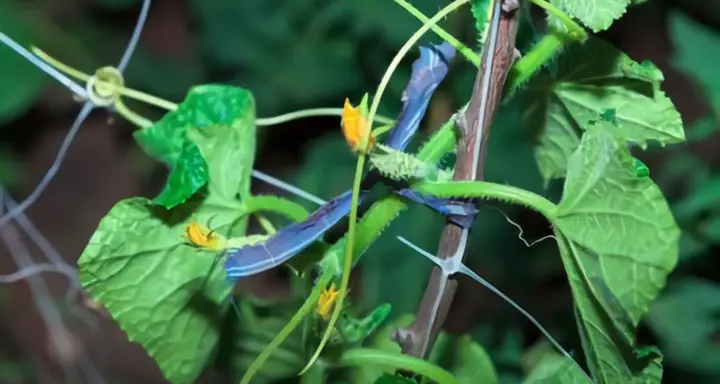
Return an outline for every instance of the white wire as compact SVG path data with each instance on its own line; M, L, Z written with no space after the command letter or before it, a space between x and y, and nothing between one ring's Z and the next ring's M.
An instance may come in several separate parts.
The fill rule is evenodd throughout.
M324 205L326 201L312 194L290 184L269 175L257 170L253 169L252 176L260 180L296 195L309 201L319 205Z
M43 279L32 277L26 279L33 296L35 305L43 320L46 326L50 331L50 336L69 335L69 331L67 330L57 307L52 301L47 299L50 297L48 288ZM11 256L21 271L26 269L31 268L35 265L27 248L20 237L11 233L12 228L0 230L0 234ZM4 189L0 189L0 201L4 197L5 193ZM63 364L66 374L69 372L67 367Z
M13 209L9 210L8 213L0 217L0 229L25 210L37 200L44 191L47 186L56 175L66 155L68 150L80 128L82 123L94 107L92 103L88 101L84 105L82 109L76 118L66 137L63 142L53 163L34 190L29 196Z
M0 42L12 49L26 59L31 63L43 71L68 88L72 92L80 96L84 99L86 98L86 90L72 80L67 76L48 64L44 61L0 31Z
M38 263L17 271L13 273L4 275L0 275L0 284L8 284L20 281L42 273L60 273L74 279L76 276L76 271L73 269L69 270L58 268L56 265L48 263Z
M26 199L16 207L0 218L0 229L20 213L25 210L36 201L57 173L67 152L82 124L95 106L88 100L81 109L61 146L53 163L41 181ZM0 40L20 54L32 63L64 84L76 94L86 98L86 91L55 69L28 51L4 34L0 33ZM147 17L151 0L144 0L143 5L134 30L127 47L117 68L122 72L127 65L136 47Z
M63 259L59 253L53 246L32 223L24 212L21 212L17 215L16 220L21 227L29 236L33 241L43 252L51 263L60 271L73 270L73 279L77 280L75 269ZM5 205L10 209L17 207L17 203L6 193L4 196Z
M573 357L569 354L543 326L529 313L518 304L489 282L481 277L462 263L458 263L455 259L442 259L424 250L401 236L396 236L400 241L425 257L442 269L442 273L446 276L450 276L456 273L464 274L476 281L504 300L517 310L533 324L550 342L557 350L567 358L574 361Z
M125 51L117 67L120 72L123 72L128 64L136 48L139 41L140 36L144 28L147 18L151 4L151 0L144 0L141 10L139 15L132 35L129 41Z

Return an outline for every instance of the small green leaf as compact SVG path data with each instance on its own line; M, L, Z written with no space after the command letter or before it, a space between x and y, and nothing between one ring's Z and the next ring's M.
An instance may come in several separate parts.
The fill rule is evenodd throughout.
M611 24L625 13L630 1L631 0L551 0L550 2L562 11L579 20L594 32L598 32L609 28ZM551 16L551 22L559 24L560 22Z
M224 278L223 268L217 268L209 275L218 255L189 244L181 237L191 220L211 226L214 231L225 236L238 236L245 233L246 219L235 207L228 206L210 196L201 201L198 194L193 199L171 210L164 209L143 198L131 198L117 203L101 222L78 261L80 280L86 291L106 308L127 334L129 339L142 345L156 361L164 375L173 383L192 383L208 363L218 342L220 321L226 312L231 286Z
M592 36L586 43L570 45L552 67L531 80L524 92L519 95L524 105L523 123L528 131L536 131L540 127L541 133L536 151L536 157L545 181L564 176L568 157L576 148L581 132L591 126L604 122L613 124L600 124L618 138L643 146L651 139L662 144L677 143L685 140L681 118L670 99L659 88L664 75L650 62L637 63L608 43Z
M368 343L368 347L373 348L401 353L401 347L391 339L392 334L396 329L408 326L415 320L413 314L404 314L397 318L391 322L386 324L370 337ZM377 366L367 366L362 369L355 369L352 375L352 384L369 384L374 382L385 373L392 374L393 370L387 367Z
M387 304L382 304L376 308L363 318L357 318L349 314L345 314L338 323L338 328L345 342L352 343L360 342L369 336L382 324L383 324L390 314L391 310L391 305Z
M454 359L450 370L456 377L460 384L470 384L481 383L494 384L498 383L498 376L490 357L483 347L473 340L470 335L463 335L456 341Z
M720 343L712 339L720 332L720 285L690 277L670 283L666 292L654 303L647 317L647 322L654 331L659 340L666 357L676 365L692 371L704 374L720 374Z
M219 125L239 129L238 125L244 124L254 118L254 102L252 96L246 89L237 87L217 85L199 85L190 89L185 99L175 111L170 112L152 126L135 132L134 137L148 154L168 164L173 164L182 151L189 139L185 134L190 127L203 128Z
M156 198L155 202L167 208L171 208L189 198L210 179L217 195L229 199L234 199L239 192L245 198L249 193L249 183L255 152L254 101L251 94L243 88L215 85L200 85L192 88L185 99L176 110L167 114L153 126L136 132L134 136L141 146L147 153L172 166L171 174L161 195Z
M626 145L614 138L607 130L597 127L586 132L577 150L570 159L563 197L557 208L553 221L576 305L576 314L585 352L594 377L602 382L658 383L662 374L661 357L635 357L635 327L665 284L668 275L677 264L680 231L660 190L650 178L636 175L634 158L630 155Z
M586 373L579 367L575 361L569 360L565 357L557 353L551 352L544 355L523 383L526 384L586 384L591 383Z
M551 179L560 178L565 175L568 160L580 142L581 130L577 124L567 113L564 107L558 103L548 102L546 108L545 130L541 136L540 141L535 150L535 155L538 165L546 186Z

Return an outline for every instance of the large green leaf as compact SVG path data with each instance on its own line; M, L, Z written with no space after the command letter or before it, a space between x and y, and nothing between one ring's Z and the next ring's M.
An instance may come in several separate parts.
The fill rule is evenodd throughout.
M549 0L552 4L572 17L579 19L582 23L594 32L598 32L607 29L613 22L624 14L631 0ZM553 17L553 21L556 22Z
M554 224L566 238L600 256L600 266L609 287L636 324L664 285L667 276L677 263L680 231L660 189L645 173L646 168L629 154L628 147L600 128L586 133L578 149L571 158L564 187L563 197L557 208Z
M232 200L239 192L245 197L249 190L249 178L255 154L254 100L251 94L243 88L215 85L200 85L192 88L185 99L175 111L169 113L151 127L135 132L135 138L147 153L172 166L172 170L164 190L154 201L168 209L182 203L200 189L210 177L213 181L219 195Z
M574 151L581 132L601 120L607 120L615 123L602 125L619 138L644 146L649 141L653 140L662 144L682 142L685 138L680 115L671 101L659 88L664 75L650 62L637 63L606 42L593 37L583 44L573 44L562 54L554 65L531 80L520 96L523 103L523 123L528 131L541 131L536 153L541 173L546 181L563 176L566 169L568 155Z
M720 330L720 286L707 281L696 279L688 278L669 283L668 290L653 305L647 318L647 322L654 331L660 341L663 350L668 359L677 365L692 371L705 374L720 375L720 343L713 340Z
M237 206L229 206L223 201L218 201L211 196L203 200L198 196L172 210L164 209L143 198L132 198L117 203L101 222L78 261L80 280L87 292L107 309L132 340L141 344L156 361L167 378L175 383L192 383L208 361L217 343L219 334L218 322L226 311L231 285L226 282L221 267L209 275L217 254L190 245L181 237L193 217L200 223L209 223L218 234L238 236L244 234L247 219L240 214Z
M605 128L599 126L586 131L577 150L570 159L563 197L552 220L557 233L563 259L575 300L578 324L589 364L595 378L606 383L623 382L632 383L659 382L661 370L658 357L636 357L634 332L638 323L665 284L667 276L677 264L680 232L660 190L648 176L647 168L631 156L626 145L612 136Z
M576 321L589 367L596 383L605 383L660 384L662 376L661 356L639 357L635 343L635 327L630 317L617 301L605 282L597 254L564 238L561 233L555 232L561 248L561 255L567 273L574 299Z

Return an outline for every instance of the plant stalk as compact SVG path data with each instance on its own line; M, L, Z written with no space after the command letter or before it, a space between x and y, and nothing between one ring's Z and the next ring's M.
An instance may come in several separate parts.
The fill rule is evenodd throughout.
M487 141L494 116L502 99L504 86L508 72L515 59L515 43L519 20L519 10L507 12L501 10L501 3L506 0L495 0L492 18L490 22L488 35L468 107L458 119L457 124L462 136L457 145L457 160L453 179L458 181L483 180ZM427 357L446 318L458 284L452 276L445 275L437 266L432 272L414 322L409 327L396 331L393 337L401 346L403 353L421 358ZM455 257L463 259L469 231L448 221L443 231L439 245L438 256L444 259Z

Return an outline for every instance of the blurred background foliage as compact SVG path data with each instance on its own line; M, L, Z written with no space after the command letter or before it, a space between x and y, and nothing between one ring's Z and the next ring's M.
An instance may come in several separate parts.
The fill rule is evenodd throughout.
M346 96L356 103L366 91L372 93L395 52L421 24L390 0L155 0L138 49L126 73L127 85L175 101L181 101L190 85L210 82L229 83L249 88L257 98L258 115L266 117L303 108L340 106ZM646 162L672 205L683 234L680 264L647 318L640 334L642 343L659 345L666 358L665 382L720 383L720 190L718 117L720 103L720 0L650 0L634 8L602 36L639 61L650 59L666 73L665 89L683 115L689 140L686 144L636 153ZM144 155L131 141L132 126L101 111L85 124L61 173L38 203L27 213L72 264L77 258L98 220L121 198L139 194L155 196L167 172ZM578 357L582 354L572 315L571 298L554 241L544 241L528 248L522 239L530 242L551 233L542 217L518 207L498 205L482 211L473 233L467 264L531 312ZM5 47L0 48L0 182L16 196L27 196L45 171L79 106L66 91ZM0 0L0 30L25 45L32 44L84 72L116 62L133 27L140 0ZM427 208L414 206L400 216L370 250L353 281L352 298L365 311L388 301L393 307L392 318L415 312L432 266L394 238L400 234L433 253L436 248L443 221ZM256 166L325 199L349 188L355 161L340 134L338 117L301 120L263 129ZM501 300L463 277L445 329L451 334L469 333L484 346L495 364L502 383L519 383L538 360L538 352L547 348L538 331ZM42 378L53 377L60 357L47 349L29 291L20 284L2 287L0 330L11 337L0 337L0 382L46 382ZM541 192L544 188L532 153L536 132L521 131L519 107L510 99L501 109L492 129L486 170L487 179ZM99 317L100 329L77 331L77 343L86 356L103 356L92 360L111 382L162 382L155 367L138 347L129 345L112 322ZM434 98L419 135L426 137L467 100L476 72L459 58ZM270 299L287 295L285 272L279 269L241 283L239 288ZM396 116L417 49L395 74L381 106L381 114ZM464 9L443 22L446 29L471 46L476 46L471 15ZM416 0L411 3L429 16L442 7L445 1ZM0 273L10 273L16 269L3 249L0 253ZM520 38L522 51L530 47L534 38L527 22ZM132 104L144 114L157 119L158 111ZM274 192L267 185L253 183L257 194ZM550 195L559 197L561 181L548 186ZM53 296L63 296L62 283L54 282ZM523 227L523 236L500 212ZM428 34L422 43L439 42Z

